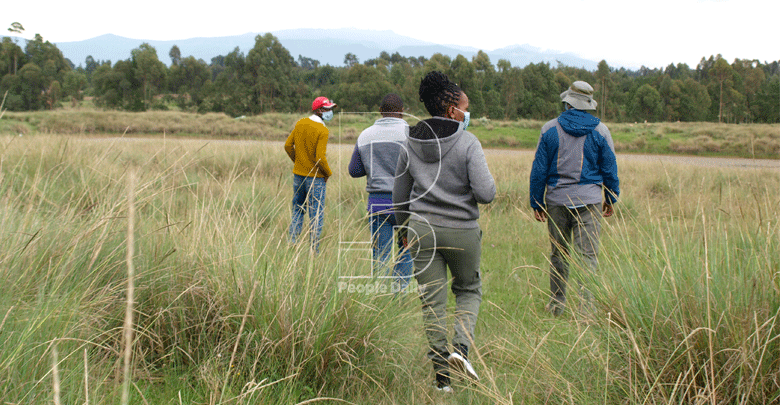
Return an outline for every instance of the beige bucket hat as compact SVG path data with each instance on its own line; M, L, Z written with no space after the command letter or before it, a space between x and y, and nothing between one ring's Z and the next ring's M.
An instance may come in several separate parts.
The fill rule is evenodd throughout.
M593 98L593 94L594 90L591 85L583 81L574 81L569 89L562 93L560 95L562 102L570 104L574 108L580 110L596 110L597 103Z

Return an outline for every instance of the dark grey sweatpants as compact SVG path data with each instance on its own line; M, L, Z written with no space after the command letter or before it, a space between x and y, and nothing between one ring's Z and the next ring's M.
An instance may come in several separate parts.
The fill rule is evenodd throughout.
M550 205L547 207L548 223L552 251L551 256L550 285L552 298L563 304L566 300L565 296L570 270L570 264L573 254L579 254L584 268L593 274L597 271L598 259L601 211L601 204L595 204L576 208Z
M481 247L481 231L479 227L470 229L458 229L433 226L417 221L410 221L409 226L413 232L409 233L410 251L414 259L415 276L419 286L425 332L430 348L428 356L434 363L434 368L449 356L446 311L447 299L448 267L452 277L451 289L456 300L453 346L468 349L473 342L475 327L482 297L480 269Z

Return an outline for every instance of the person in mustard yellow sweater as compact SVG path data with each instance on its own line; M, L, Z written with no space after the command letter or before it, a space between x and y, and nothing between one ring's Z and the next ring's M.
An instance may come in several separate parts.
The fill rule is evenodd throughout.
M312 250L319 251L319 242L324 220L324 202L326 191L326 183L332 172L327 162L326 153L329 131L324 122L333 119L333 110L337 105L325 97L317 97L312 104L312 115L299 120L285 142L284 149L294 164L293 175L292 219L289 231L289 236L292 243L296 243L303 227L304 215L307 210L309 215L309 233Z

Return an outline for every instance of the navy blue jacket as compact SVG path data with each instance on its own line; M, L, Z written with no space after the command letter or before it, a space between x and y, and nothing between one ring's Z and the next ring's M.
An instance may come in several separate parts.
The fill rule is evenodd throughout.
M582 110L569 109L556 118L546 123L542 128L530 176L530 203L533 210L540 210L547 205L554 205L572 207L602 203L604 196L611 203L615 202L620 192L617 166L613 142L608 128L596 117Z

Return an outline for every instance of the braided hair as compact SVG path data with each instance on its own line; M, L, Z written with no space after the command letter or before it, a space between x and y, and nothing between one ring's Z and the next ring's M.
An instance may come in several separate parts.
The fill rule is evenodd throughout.
M447 76L441 72L437 71L431 71L422 79L419 90L420 101L423 102L428 112L433 116L445 117L447 113L447 108L452 105L456 105L459 102L462 91L457 84L449 80Z

